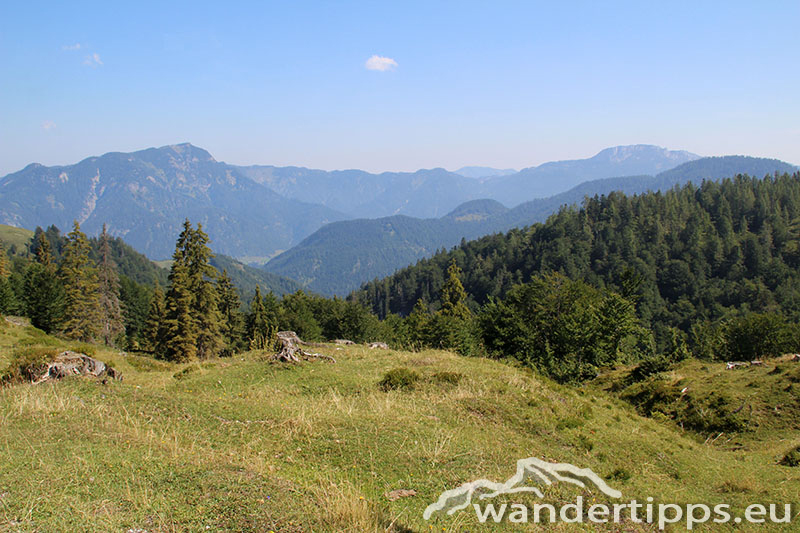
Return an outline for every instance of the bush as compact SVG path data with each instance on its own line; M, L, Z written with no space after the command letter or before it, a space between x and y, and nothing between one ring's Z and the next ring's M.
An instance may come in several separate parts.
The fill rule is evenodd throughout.
M730 321L725 328L724 335L729 360L742 361L757 359L763 357L775 357L792 350L797 347L794 328L787 322L783 316L776 314L765 314L752 313Z
M451 384L455 385L459 383L464 376L460 373L456 372L441 371L436 373L432 377L432 381L439 383L446 384Z
M14 383L26 381L31 381L47 368L48 364L52 362L59 350L54 348L37 346L34 347L29 346L16 349L13 353L9 365L0 378L0 382L4 383Z
M800 467L800 445L787 453L779 463L781 465L791 467Z
M181 370L173 374L173 378L179 381L183 379L200 370L200 365L194 364L188 366Z
M633 382L638 382L643 380L652 375L670 370L672 363L671 361L667 356L660 356L645 360L635 367L630 373L630 377Z
M385 391L396 390L413 390L417 382L420 378L420 375L416 372L407 368L402 367L391 370L384 375L382 379L378 384L381 389Z

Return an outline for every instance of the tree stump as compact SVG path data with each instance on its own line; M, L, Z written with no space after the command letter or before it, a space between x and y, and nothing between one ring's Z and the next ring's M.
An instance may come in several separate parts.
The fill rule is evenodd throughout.
M302 349L301 346L316 346L316 343L308 343L301 340L295 332L291 331L282 331L277 333L278 340L281 342L282 347L280 351L271 356L271 361L299 363L302 359L324 359L334 363L336 362L333 357L318 353L308 352Z
M50 363L37 374L32 376L32 383L37 384L56 379L61 379L68 376L77 375L100 377L106 376L116 380L122 380L122 374L104 363L85 354L69 351L64 351L55 356L53 362Z

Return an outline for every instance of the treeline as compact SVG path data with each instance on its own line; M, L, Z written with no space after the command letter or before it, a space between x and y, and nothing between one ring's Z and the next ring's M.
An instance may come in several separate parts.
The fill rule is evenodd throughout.
M308 340L347 338L358 342L391 336L377 318L362 305L340 299L328 299L298 291L279 300L271 291L263 294L258 286L251 300L244 304L227 270L220 272L213 266L208 237L199 224L195 229L187 220L177 241L169 276L120 240L109 236L105 228L98 239L88 239L76 221L72 232L65 236L53 225L45 230L38 228L27 250L0 251L0 313L28 316L33 325L47 332L87 342L100 342L126 349L149 352L160 358L178 361L223 356L250 349L271 349L277 330L292 329Z
M800 315L800 173L758 179L746 176L695 185L690 184L667 191L630 196L617 193L586 199L581 208L564 208L541 224L479 239L422 261L387 278L367 283L354 296L382 317L395 313L408 316L420 300L434 312L441 307L447 268L453 260L464 273L464 285L469 296L468 305L475 312L493 299L505 298L516 284L527 283L553 271L600 289L623 294L635 285L636 317L653 332L658 352L668 351L677 331L694 351L709 351L707 338L724 336L724 325L754 313L773 316L772 322L796 323Z
M88 239L77 224L69 235L63 235L57 227L51 226L45 230L37 228L31 241L23 247L13 245L0 253L0 313L28 316L36 327L49 332L63 332L67 321L67 289L77 282L96 284L94 292L101 291L97 300L119 308L122 324L121 328L115 324L112 330L118 332L108 341L125 348L138 347L148 310L154 284L167 282L166 272L154 265L119 238L112 237L104 230L100 237ZM77 258L81 263L76 271L74 262ZM73 278L80 271L82 279ZM114 311L113 323L119 319Z
M244 350L272 350L278 330L294 330L305 340L321 340L347 337L355 342L362 342L382 328L381 322L362 305L338 299L330 300L299 291L285 296L280 300L271 292L262 295L258 286L247 310L243 312L239 294L226 271L219 273L210 263L212 255L208 238L199 224L195 229L187 219L177 241L166 293L156 290L152 299L144 335L145 347L160 358L182 362L219 356L228 356Z
M277 330L292 330L308 341L344 338L357 342L380 340L400 349L444 348L466 355L513 358L565 383L594 377L599 369L621 363L638 363L639 374L658 372L684 357L742 360L800 350L800 174L755 179L746 177L630 197L617 193L585 200L582 208L564 208L545 223L466 243L380 281L371 282L347 300L329 299L299 291L279 298L259 290L244 304L228 273L212 267L208 235L187 220L178 239L168 280L145 288L134 306L124 296L105 230L94 248L76 225L54 252L45 231L39 232L31 249L36 259L15 275L1 275L0 298L17 298L36 327L77 338L135 347L167 360L182 361L230 355L243 350L273 350ZM135 332L128 330L132 308L137 315Z

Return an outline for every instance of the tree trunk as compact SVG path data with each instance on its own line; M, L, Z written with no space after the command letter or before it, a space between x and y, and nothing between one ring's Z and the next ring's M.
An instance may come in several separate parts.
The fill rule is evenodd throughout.
M335 363L336 362L333 357L321 354L304 351L300 346L318 346L320 344L303 342L294 331L282 331L277 333L278 340L281 342L282 346L281 350L273 355L270 359L274 361L285 362L300 362L301 359L317 359L315 358L325 359Z

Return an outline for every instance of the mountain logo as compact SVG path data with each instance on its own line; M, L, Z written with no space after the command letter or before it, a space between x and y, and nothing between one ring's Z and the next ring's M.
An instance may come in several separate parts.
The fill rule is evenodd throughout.
M588 468L582 469L567 463L550 463L534 457L518 460L516 474L503 483L499 483L484 479L479 479L442 493L436 502L428 506L423 513L423 518L428 521L434 512L445 512L450 515L469 506L474 498L485 500L504 494L530 492L541 498L545 497L539 488L527 484L528 479L549 485L559 481L570 483L582 488L592 484L606 495L617 499L622 497L621 492L610 487L598 475Z

